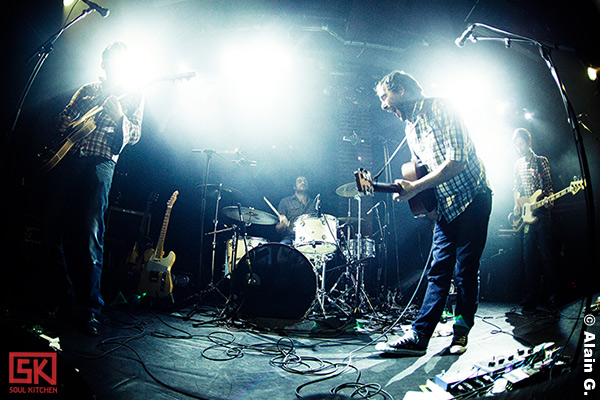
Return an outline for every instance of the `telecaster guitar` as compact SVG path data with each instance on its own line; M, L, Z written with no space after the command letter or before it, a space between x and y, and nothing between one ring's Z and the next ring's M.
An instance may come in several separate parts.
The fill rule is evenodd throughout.
M541 189L538 189L532 196L520 198L518 202L521 209L521 214L519 215L510 214L509 219L515 232L520 231L525 224L533 224L537 222L538 218L535 214L535 211L549 203L560 198L569 193L575 194L585 188L585 180L575 180L577 181L572 181L568 187L552 195L539 200L542 193Z
M173 205L177 198L179 192L175 191L169 199L159 238L155 249L148 249L144 254L144 264L142 268L138 292L141 294L146 293L147 297L160 298L168 296L172 293L173 285L171 273L171 269L175 261L176 256L174 252L170 251L166 257L164 257L164 243L171 212Z
M421 217L425 216L431 220L437 220L435 191L432 189L428 189L411 198L408 202L412 213L417 217ZM373 182L370 172L361 168L354 173L358 191L364 194L371 195L375 192L396 193L401 193L403 189L394 184ZM404 179L410 181L414 181L419 179L427 174L425 166L417 162L411 161L402 165L402 174Z
M44 174L48 172L52 169L64 158L74 145L82 141L96 129L95 119L93 117L100 113L103 109L102 105L96 105L78 119L70 123L64 132L54 135L50 143L46 146L37 154L38 174ZM196 72L187 72L185 73L171 74L156 79L135 90L138 91L151 84L162 81L173 81L185 79L189 79L195 76ZM130 93L118 96L118 100L122 99Z

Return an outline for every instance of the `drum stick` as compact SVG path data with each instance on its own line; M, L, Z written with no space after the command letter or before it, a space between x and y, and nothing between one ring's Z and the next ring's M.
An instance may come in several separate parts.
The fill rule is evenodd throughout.
M271 209L277 216L277 217L281 218L281 215L277 210L270 202L266 197L267 196L263 196L263 198L264 200Z

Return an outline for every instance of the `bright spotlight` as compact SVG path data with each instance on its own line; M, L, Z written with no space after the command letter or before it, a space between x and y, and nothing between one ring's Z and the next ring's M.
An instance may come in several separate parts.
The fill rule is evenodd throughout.
M589 79L593 81L596 81L597 77L597 73L600 69L600 66L599 68L595 68L590 66L589 68L588 66L587 72Z
M223 57L223 72L225 76L224 82L228 84L229 88L235 92L241 105L247 108L249 104L255 107L262 107L267 101L271 104L277 101L279 96L284 94L291 81L290 75L292 64L291 56L285 48L274 43L256 41L245 45L232 47L226 50Z
M71 6L73 4L74 0L63 0L63 5L66 7Z
M534 115L533 113L526 110L525 109L523 115L524 119L529 121L533 119Z

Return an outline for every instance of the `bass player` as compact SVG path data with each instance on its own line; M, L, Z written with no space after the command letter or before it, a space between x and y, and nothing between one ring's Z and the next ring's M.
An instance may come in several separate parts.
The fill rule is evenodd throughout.
M550 309L555 308L555 278L554 265L551 248L551 214L552 202L547 202L544 206L536 210L537 221L533 224L525 224L523 231L523 256L525 275L525 286L526 296L521 304L523 313L530 313L535 311L538 305ZM513 143L521 157L516 161L514 169L514 189L513 193L514 203L513 215L518 216L522 211L519 198L532 196L539 188L542 192L542 197L548 197L554 193L549 162L546 157L535 154L532 149L532 140L531 133L523 128L517 128L513 134Z

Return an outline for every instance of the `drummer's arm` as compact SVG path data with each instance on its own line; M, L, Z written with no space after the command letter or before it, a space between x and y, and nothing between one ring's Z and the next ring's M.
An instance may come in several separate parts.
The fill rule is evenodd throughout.
M286 216L282 213L280 213L279 220L275 228L277 232L281 232L279 233L286 231L290 225L289 221Z

